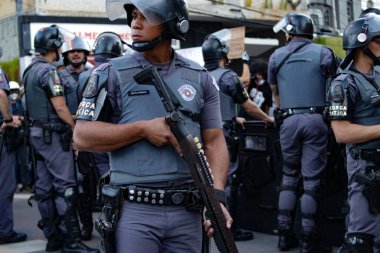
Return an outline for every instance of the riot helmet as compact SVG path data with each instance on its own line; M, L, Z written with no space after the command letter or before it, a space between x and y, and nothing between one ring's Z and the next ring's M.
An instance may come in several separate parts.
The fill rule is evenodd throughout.
M93 47L93 55L106 54L112 55L113 57L117 57L122 55L124 50L123 44L125 44L125 43L118 34L111 32L103 32L97 37Z
M371 14L369 13L380 15L380 9L371 7L372 8L368 8L362 11L359 17L360 18L362 18L368 14Z
M364 54L368 55L374 62L374 65L380 65L380 61L367 46L374 38L380 36L380 15L372 14L368 14L361 18L357 19L349 23L345 29L343 35L343 47L347 52L346 57L343 62L343 66L352 60L353 54L354 49L359 48L363 50Z
M107 14L110 20L114 20L118 18L126 12L127 14L127 23L131 28L132 16L132 12L134 8L138 9L149 23L153 25L157 25L164 24L165 26L164 32L158 37L150 41L132 43L132 45L127 45L137 51L145 51L154 48L157 43L162 40L175 39L184 41L189 28L189 24L188 17L189 17L186 0L172 0L174 1L162 0L149 1L143 0L107 0L106 7Z
M207 36L206 37L202 45L202 53L205 64L204 67L209 70L216 69L219 65L219 60L223 58L228 62L229 42L232 33L228 29L224 29Z
M286 15L286 16L273 26L273 30L276 34L277 33L282 30L284 32L290 35L302 35L307 37L311 39L313 38L314 28L314 24L312 19L308 16L303 14L294 13L290 13Z
M59 55L58 50L62 45L63 41L58 28L57 27L49 26L51 27L46 27L39 29L34 38L34 42L35 52L38 54L45 54L50 51L55 51L57 59L59 59Z
M76 35L73 39L65 41L62 46L62 53L64 60L64 65L66 66L70 64L76 65L79 66L83 64L84 65L87 61L87 56L88 56L90 52L90 48L88 42L81 37L77 36ZM78 63L74 63L69 60L71 59L68 59L68 53L74 51L83 51L85 55L85 56L82 62Z

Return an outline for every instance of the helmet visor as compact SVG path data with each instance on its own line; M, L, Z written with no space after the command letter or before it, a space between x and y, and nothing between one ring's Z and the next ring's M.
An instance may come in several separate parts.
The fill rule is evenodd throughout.
M287 18L288 17L285 17L283 18L278 22L274 25L272 29L273 29L274 33L277 33L282 30L288 25Z
M223 29L221 30L220 30L209 35L211 36L208 37L214 37L218 39L226 48L228 50L231 44L232 35L231 30L227 29Z
M51 27L54 27L58 29L59 31L59 35L60 39L62 42L62 43L68 40L73 40L75 38L75 34L64 28L60 26L53 24L55 25L51 25Z
M136 7L143 15L147 21L153 25L158 25L166 22L176 17L177 17L177 11L175 3L173 1L163 0L106 0L106 11L108 16L110 20L114 20L125 14L124 4L130 4Z

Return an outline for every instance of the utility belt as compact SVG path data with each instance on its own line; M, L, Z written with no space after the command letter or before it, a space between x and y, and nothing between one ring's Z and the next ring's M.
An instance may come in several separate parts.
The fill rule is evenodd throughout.
M358 160L364 160L375 163L376 165L380 165L380 149L367 150L361 149L352 148L351 150L350 148L350 154L353 159Z
M296 114L320 114L325 115L326 113L326 108L324 107L303 107L301 108L294 108L282 109L278 108L274 111L274 115L276 126L280 126L286 118Z
M203 207L202 201L199 190L193 188L191 189L173 189L150 188L135 186L129 186L124 189L124 199L130 202L141 203L153 205L176 206L183 206L190 209Z
M120 217L124 200L131 202L154 205L171 206L184 206L189 209L194 209L197 205L199 212L203 206L200 194L198 190L187 186L186 187L178 186L178 188L152 188L130 185L126 187L106 184L102 188L102 195L104 203L101 215L95 222L95 227L102 239L102 245L105 253L116 253L115 244L116 246L115 230Z
M43 129L43 133L44 143L47 144L51 144L52 140L52 135L51 137L52 132L55 132L59 134L62 147L63 151L68 151L70 150L70 146L72 139L72 131L70 126L69 125L58 122L49 122L45 123L37 120L31 120L30 123L30 127L34 127L41 128Z

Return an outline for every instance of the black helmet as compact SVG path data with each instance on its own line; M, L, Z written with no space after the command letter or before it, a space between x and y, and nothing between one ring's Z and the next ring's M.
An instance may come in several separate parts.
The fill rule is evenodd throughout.
M230 29L223 29L206 36L206 37L202 45L202 51L203 57L205 64L205 69L216 69L219 65L219 60L224 57L227 61L228 59L227 54L228 56L230 45L229 47L230 40L232 36Z
M152 49L160 40L167 39L176 39L184 41L189 28L187 3L186 0L174 0L170 1L166 0L157 0L153 1L141 0L107 0L106 7L107 14L110 20L115 20L126 12L128 25L131 26L132 19L132 15L131 15L133 8L137 8L144 16L148 22L154 25L165 24L165 30L159 37L150 41L141 42L130 45L132 48L138 51L144 51Z
M364 53L370 57L374 62L375 65L379 65L380 61L379 60L367 46L374 37L380 36L380 15L372 14L368 14L361 18L357 19L349 23L345 29L343 35L343 47L347 52L346 56L341 64L341 68L344 69L347 67L353 58L354 54L353 53L355 48L362 48Z
M123 44L125 44L125 42L123 42L121 38L118 34L111 32L104 32L100 34L99 34L94 44L93 49L94 47L93 53L94 55L103 54L109 54L117 57L122 55L124 50Z
M364 10L363 10L360 15L359 18L361 18L368 14L372 13L375 14L380 15L380 9L376 8L368 8Z
M64 42L61 49L62 49L62 53L64 56L67 55L68 52L73 51L84 51L85 55L88 56L90 52L90 48L88 42L83 39L82 37L76 36L71 40L68 40Z
M366 46L374 37L380 36L380 16L373 14L367 14L365 17L357 19L349 23L345 29L343 35L343 49L347 50Z
M61 47L62 45L62 40L60 34L59 29L55 27L45 27L40 29L39 29L34 38L34 43L35 51L36 53L45 54L49 51L55 51Z
M313 21L309 16L301 14L295 13L289 13L281 20L276 24L273 26L273 30L276 34L277 33L281 30L290 35L302 35L307 36L311 38L313 38L314 29L314 25Z

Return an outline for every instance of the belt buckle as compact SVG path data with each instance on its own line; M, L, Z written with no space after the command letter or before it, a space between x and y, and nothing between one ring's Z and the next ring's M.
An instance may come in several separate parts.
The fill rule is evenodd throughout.
M316 107L310 107L309 110L310 113L315 113L316 111Z
M183 204L185 199L185 195L184 192L176 192L170 196L171 200L171 201L173 204L179 206L177 205L181 205Z

